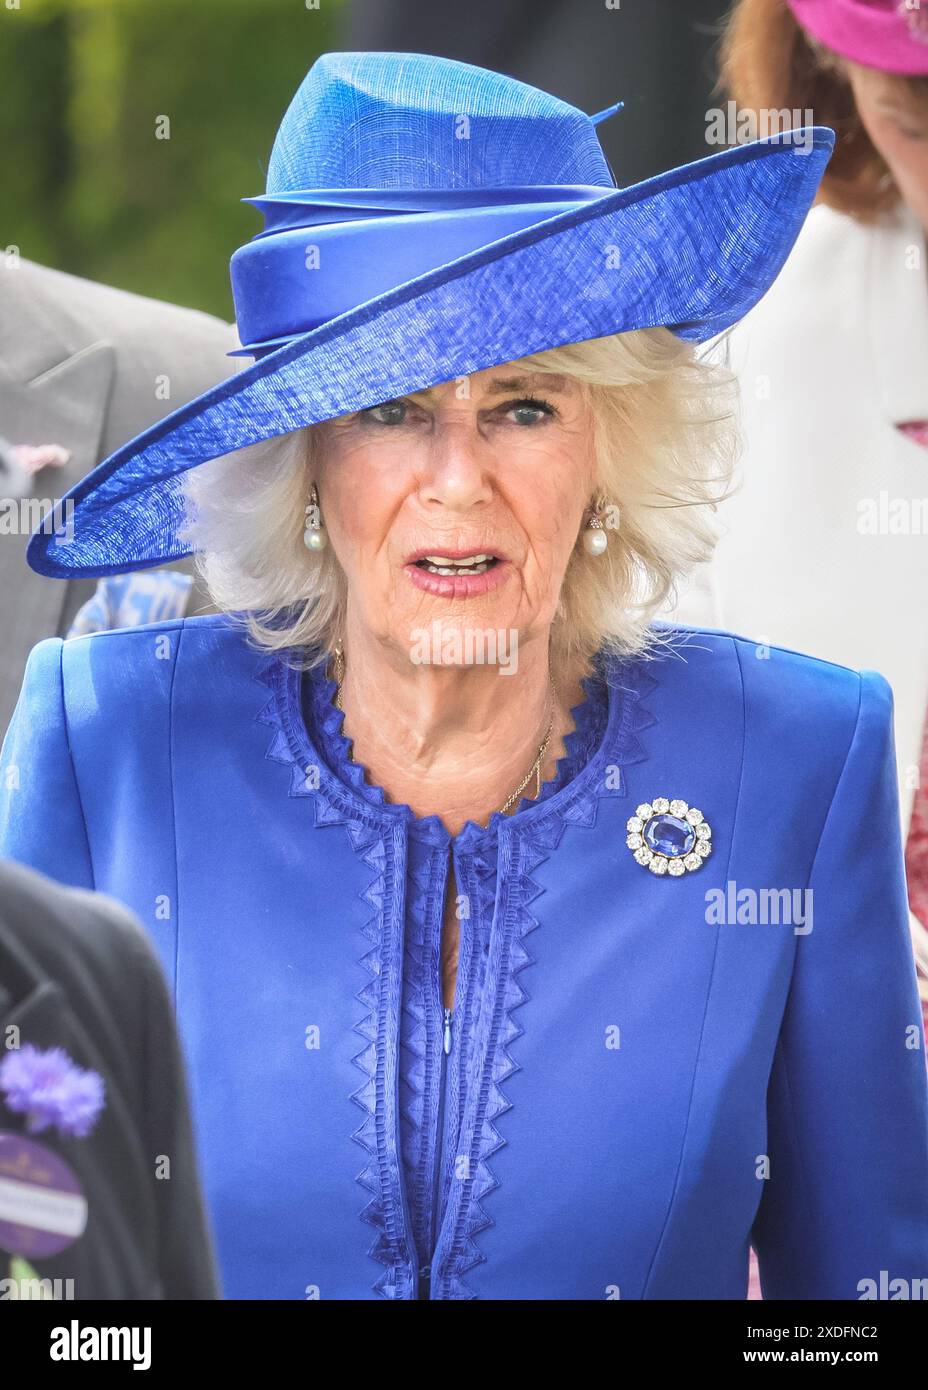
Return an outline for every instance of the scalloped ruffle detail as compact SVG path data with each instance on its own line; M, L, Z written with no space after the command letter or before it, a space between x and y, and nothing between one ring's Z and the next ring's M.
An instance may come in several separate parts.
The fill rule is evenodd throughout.
M441 1014L435 1007L431 981L441 968L432 937L436 908L432 899L438 868L435 862L436 839L448 838L439 816L418 817L406 803L389 803L406 821L409 830L407 872L407 920L399 1045L403 1058L399 1080L401 1148L412 1237L420 1261L430 1248L434 1168L442 1159L434 1150L441 1063L430 1043L441 1030ZM343 733L344 711L334 705L338 683L318 667L301 689L303 718L314 744L330 769L377 810L387 804L383 789L368 782L366 768L351 761L352 741ZM539 798L523 797L514 817L526 806L544 801L573 779L602 740L608 717L608 694L604 682L594 673L581 683L586 697L570 710L574 726L564 737L565 754L557 761L554 777L543 782ZM496 813L484 828L469 820L455 838L459 854L468 856L472 933L487 932L496 901L496 841L499 822L513 819ZM470 1042L466 1023L457 1025L458 1046L466 1057ZM459 1104L458 1090L449 1083L448 1106L454 1112Z
M600 751L573 796L548 814L527 819L513 829L517 849L512 866L511 900L516 904L514 913L501 913L512 921L508 932L500 937L497 960L489 965L496 972L497 986L483 1060L476 1063L481 1083L475 1088L476 1102L467 1126L470 1178L451 1186L460 1189L460 1198L445 1248L438 1252L438 1271L434 1286L437 1296L455 1301L477 1298L465 1281L466 1274L486 1259L476 1243L476 1236L495 1223L483 1203L500 1184L490 1166L490 1158L508 1142L497 1126L511 1106L502 1087L521 1067L509 1049L524 1031L514 1014L531 998L520 977L534 961L524 941L540 924L529 907L545 890L531 876L555 852L568 825L594 827L600 797L628 795L624 767L644 760L648 754L639 735L657 722L644 703L656 680L639 668L615 667L613 681L624 693L621 718L617 730ZM596 775L614 765L619 776Z
M261 662L255 676L271 693L257 720L273 730L265 757L290 768L289 795L312 798L314 827L343 826L356 853L372 871L372 879L359 895L372 911L362 930L369 946L359 962L370 976L355 995L366 1012L354 1027L364 1044L352 1060L365 1079L351 1096L365 1116L352 1136L365 1152L366 1162L356 1178L368 1198L360 1216L376 1233L367 1253L386 1269L373 1288L384 1299L407 1300L414 1295L416 1259L402 1215L404 1208L400 1159L387 1131L385 1098L399 1044L398 1022L403 951L400 944L404 924L391 921L386 909L393 897L390 879L394 867L387 840L387 828L374 817L359 816L349 799L320 785L319 765L301 762L302 743L289 715L285 691L290 672L275 655Z
M417 816L406 803L387 802L383 788L368 782L366 768L350 758L353 744L343 731L345 712L333 705L338 683L318 667L309 683L308 715L319 750L333 772L375 809L388 805L403 815L413 833L431 837L434 833L445 834L443 823L438 815ZM595 673L580 680L586 697L569 711L575 726L562 737L566 753L556 762L554 777L542 782L538 798L523 796L512 814L492 813L485 827L468 819L455 839L458 845L469 851L478 840L494 839L500 822L509 822L524 809L548 799L574 778L586 764L602 737L608 715L608 697L603 679Z
M362 930L368 944L360 962L369 977L355 995L365 1012L354 1028L364 1043L352 1060L365 1079L351 1096L365 1116L353 1136L367 1158L356 1178L368 1199L360 1215L376 1232L368 1254L385 1269L373 1288L384 1299L414 1298L418 1253L428 1236L424 1218L432 1195L420 1186L436 1159L422 1150L428 1125L427 1042L434 1029L425 982L433 856L453 842L438 816L417 817L406 804L387 802L383 790L368 783L364 766L350 761L350 741L341 731L344 713L332 704L336 684L317 666L310 675L308 711L299 700L299 681L278 653L261 661L255 675L270 693L256 719L272 729L266 757L289 768L289 795L312 798L314 827L343 825L353 849L373 873L360 895L372 911ZM523 798L513 815L493 814L485 828L469 820L455 839L459 854L466 854L479 900L474 918L489 930L497 903L498 829L502 822L513 837L510 892L518 909L504 914L509 924L484 972L496 981L488 1025L477 1038L461 1028L462 1075L468 1078L468 1095L459 1140L467 1139L472 1178L451 1184L448 1202L456 1203L453 1220L446 1206L442 1228L450 1243L436 1250L432 1297L474 1299L463 1275L485 1259L474 1239L493 1222L482 1203L499 1184L488 1161L506 1141L496 1124L510 1107L502 1086L519 1067L509 1049L523 1031L513 1016L529 997L518 976L533 961L523 941L539 925L528 906L544 891L530 875L555 851L568 825L594 826L599 796L626 795L624 774L608 780L597 772L639 761L646 756L638 734L655 722L641 699L656 682L638 666L611 665L609 676L590 675L582 682L588 698L572 709L575 726L564 738L565 753L538 798ZM407 830L405 921L395 921L396 826L401 819ZM398 1111L393 1133L388 1123L387 1088L399 1072ZM606 681L621 688L613 717ZM557 794L547 813L538 808Z

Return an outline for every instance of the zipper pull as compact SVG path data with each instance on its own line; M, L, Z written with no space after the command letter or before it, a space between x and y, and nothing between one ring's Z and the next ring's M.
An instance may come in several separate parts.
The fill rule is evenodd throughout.
M445 1055L450 1054L452 1043L452 1023L453 1011L449 1008L444 1008L444 1023L443 1048Z

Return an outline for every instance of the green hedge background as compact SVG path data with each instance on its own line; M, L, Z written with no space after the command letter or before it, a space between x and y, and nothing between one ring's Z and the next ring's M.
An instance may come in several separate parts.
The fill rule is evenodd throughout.
M0 241L29 260L149 296L234 318L228 270L231 254L262 227L260 213L239 199L264 192L266 167L277 126L296 88L319 53L339 46L340 0L319 0L315 9L302 0L0 0L0 117L3 135L0 163ZM158 119L169 117L171 138L157 138Z

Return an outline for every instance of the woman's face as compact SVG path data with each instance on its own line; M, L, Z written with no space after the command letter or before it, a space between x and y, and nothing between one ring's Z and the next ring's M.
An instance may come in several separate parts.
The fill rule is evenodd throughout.
M563 578L594 488L592 411L577 380L505 364L314 426L318 460L315 472L323 523L348 580L350 615L379 639L409 655L418 629L459 642L469 629L502 634L507 645L547 631L554 617ZM437 573L458 558L491 556L449 576ZM423 554L441 562L429 568Z
M872 142L888 166L902 197L918 218L928 236L928 95L922 103L915 102L898 83L881 71L848 62L846 66L858 112Z

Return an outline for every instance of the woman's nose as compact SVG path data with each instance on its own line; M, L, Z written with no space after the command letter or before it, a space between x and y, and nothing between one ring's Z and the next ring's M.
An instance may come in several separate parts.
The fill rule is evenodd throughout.
M451 424L437 425L429 440L422 466L421 497L425 503L439 503L447 507L463 509L491 499L492 493L491 473L492 459L487 442L482 439L476 424L461 421Z

